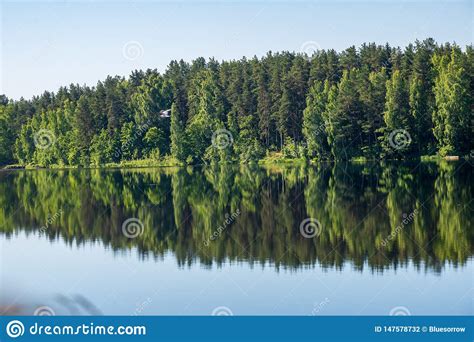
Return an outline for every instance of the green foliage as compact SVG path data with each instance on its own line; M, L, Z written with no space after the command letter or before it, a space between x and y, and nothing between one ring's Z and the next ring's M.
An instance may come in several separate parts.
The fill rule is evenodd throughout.
M434 106L434 95L432 90L434 81L434 71L432 63L432 56L436 47L433 39L428 39L424 41L416 43L417 48L414 56L413 67L413 71L410 82L409 91L410 92L409 99L410 111L413 118L413 133L417 154L431 154L434 150L434 140L432 118L432 114Z
M257 161L264 155L264 151L258 139L257 133L255 129L254 130L255 125L254 118L249 115L247 116L241 116L239 124L239 134L235 149L239 157L242 162L251 161Z
M287 137L284 144L282 149L282 153L285 158L304 158L306 155L306 151L304 147L301 143L298 143L292 139L288 137Z
M370 72L365 82L360 82L361 86L359 90L364 109L364 117L361 125L362 133L362 139L361 152L364 157L370 159L375 159L379 158L381 152L380 139L381 135L380 133L384 126L384 110L386 95L386 89L387 75L386 70L383 66L379 71Z
M138 156L138 152L139 138L141 138L137 136L137 128L134 122L128 122L123 125L121 129L120 136L120 141L121 147L120 151L122 160L127 160L136 159Z
M408 156L413 149L412 139L413 135L413 119L410 115L409 111L408 100L409 96L406 81L403 79L400 71L397 70L393 72L391 79L387 81L386 90L386 98L384 116L385 123L383 141L383 148L386 155L393 157Z
M0 105L0 165L10 163L14 161L13 151L11 147L15 143L14 134L10 125L11 119L9 110L7 106L7 102Z
M433 60L436 70L436 75L434 91L435 95L436 107L435 111L433 112L434 134L437 140L439 149L441 155L467 154L473 145L472 139L473 133L472 93L470 93L470 80L465 68L469 66L466 61L465 57L459 49L453 47L450 53L446 55L434 55Z
M265 150L260 142L256 139L252 139L252 140L248 142L248 143L246 147L247 148L241 149L239 156L240 161L244 163L247 162L256 162L263 158L265 154Z
M156 127L151 127L146 133L143 140L145 145L145 156L156 158L155 159L161 155L161 151L165 150L164 146L166 143L166 137L163 131Z
M106 129L102 129L101 132L93 137L90 148L90 156L92 165L103 165L107 163L113 162L115 158L114 157L115 152L113 149L111 142L112 140L108 133Z
M320 160L330 158L330 151L327 134L328 124L325 114L327 105L330 86L328 80L324 84L320 81L316 81L314 85L310 89L306 101L306 107L303 113L303 133L307 143L308 157L313 158L315 157Z
M22 126L20 131L18 137L15 142L15 148L14 152L15 156L19 163L23 164L27 164L33 162L33 154L35 149L33 139L33 130L31 126L31 121Z
M83 166L109 164L149 158L164 160L170 156L183 163L249 162L258 160L268 154L285 154L285 158L340 159L418 158L424 154L467 155L473 150L473 131L474 55L472 45L463 51L455 45L446 44L438 46L431 38L408 45L404 50L386 45L364 44L359 48L351 47L340 53L333 50L320 50L309 59L305 56L289 52L269 53L263 57L219 62L213 59L198 58L190 63L172 61L163 75L155 70L135 71L127 78L110 76L93 87L73 85L61 88L55 93L46 92L29 100L10 101L6 96L0 96L0 164ZM211 143L217 129L230 132L233 142L224 148L216 148ZM39 134L52 138L46 149L34 143Z
M213 127L212 123L209 117L203 112L194 116L189 124L186 128L185 134L187 138L186 143L188 154L187 158L191 158L192 162L200 162L205 153L206 149L210 146L212 137Z
M328 132L332 155L336 159L348 160L355 156L360 156L361 137L362 113L362 104L358 90L356 81L358 76L358 71L354 69L350 71L345 70L337 89L337 93L333 92L329 94L328 114L329 128Z
M179 112L179 108L174 102L171 108L171 110L170 141L171 139L171 153L173 157L180 161L184 161L187 155L185 148L185 139L183 123L181 120L181 113Z

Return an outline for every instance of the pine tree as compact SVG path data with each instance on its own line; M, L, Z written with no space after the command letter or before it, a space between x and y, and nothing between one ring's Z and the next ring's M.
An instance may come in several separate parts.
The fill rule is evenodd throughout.
M411 76L409 92L409 98L410 112L414 120L413 135L414 144L419 155L431 153L434 144L434 140L432 122L432 112L434 103L433 86L433 75L431 61L432 55L435 49L435 45L432 39L427 39L421 43L416 41L416 49L413 62L413 71Z
M326 131L327 127L324 116L328 100L328 96L330 87L327 80L324 85L321 81L316 81L309 91L306 101L306 107L303 113L303 133L306 139L308 155L311 159L315 157L320 160L329 158L330 150L328 144Z
M5 165L12 162L14 159L12 146L13 148L15 140L13 128L10 123L12 121L11 114L11 106L8 105L8 99L4 96L0 104L0 165Z
M173 157L180 161L185 161L186 155L185 148L184 125L180 119L182 116L177 106L174 102L171 109L171 125L170 129L171 151Z
M408 157L412 149L412 119L409 112L408 93L406 82L403 78L400 70L395 70L392 75L391 79L386 82L386 96L384 116L385 128L384 126L383 147L385 154L392 157Z
M341 78L342 70L340 63L339 56L335 50L332 49L327 52L327 74L326 78L328 79L331 84L335 84L339 82L340 78Z
M346 71L350 71L354 69L358 69L360 66L360 58L355 47L356 46L352 46L343 51L340 58L340 62L342 69Z
M273 122L271 115L271 100L269 91L268 87L269 87L268 73L266 69L266 65L262 63L258 68L257 79L257 109L260 137L267 147L270 145L271 134Z
M328 77L328 62L327 51L321 50L315 53L311 59L310 75L309 84L312 85L318 81L323 83Z
M385 103L386 87L387 75L384 67L379 71L374 71L369 74L366 80L359 79L359 91L361 100L364 106L364 112L363 121L361 125L362 133L362 144L361 149L364 156L369 159L379 158L381 150L379 142L381 128L384 126L384 120L383 115Z
M205 154L206 150L211 144L212 135L215 130L223 125L219 118L222 116L223 106L220 96L219 90L212 75L208 70L203 70L200 79L200 84L195 84L198 88L195 94L199 94L199 104L197 108L197 112L190 120L189 124L186 128L185 133L187 144L186 150L189 154L190 160L196 161L202 161Z
M348 160L352 158L360 155L362 112L362 106L356 84L357 74L357 69L349 71L344 71L341 81L338 86L337 96L329 96L329 113L330 129L329 131L332 155L336 159Z
M76 111L76 119L75 126L77 134L75 138L78 146L80 164L84 165L89 165L89 149L94 132L94 124L93 119L91 115L91 109L88 98L83 94L79 99L77 104Z
M170 85L171 83L173 98L173 102L177 107L177 113L179 113L179 117L177 119L184 124L187 120L187 112L188 108L187 97L187 79L189 71L189 65L182 60L178 61L180 62L172 61L169 65L167 71L165 75L169 80Z
M281 78L282 74L279 67L277 63L277 57L275 57L272 62L270 66L270 73L271 77L270 84L271 110L272 116L271 120L274 122L274 126L273 132L270 133L271 144L277 145L281 146L282 142L282 136L280 128L280 121L279 116L280 104L282 97L282 91Z

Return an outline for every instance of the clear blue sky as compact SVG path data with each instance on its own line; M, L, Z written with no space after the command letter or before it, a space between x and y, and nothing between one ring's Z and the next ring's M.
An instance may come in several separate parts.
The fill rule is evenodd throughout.
M328 1L324 2L268 1L199 2L183 1L173 3L125 1L27 2L2 2L2 82L0 92L16 99L22 96L28 98L48 90L56 91L59 86L74 83L93 85L108 75L127 75L134 69L154 68L163 71L171 59L183 59L189 61L199 56L221 59L237 59L243 56L264 55L268 50L277 51L285 50L299 51L305 42L313 41L323 48L334 48L339 51L351 45L359 45L364 42L388 43L402 47L417 39L432 37L439 42L455 42L462 46L473 43L473 1L408 1L392 2L380 1ZM123 46L130 41L137 41L142 48L138 58L130 60L124 57Z

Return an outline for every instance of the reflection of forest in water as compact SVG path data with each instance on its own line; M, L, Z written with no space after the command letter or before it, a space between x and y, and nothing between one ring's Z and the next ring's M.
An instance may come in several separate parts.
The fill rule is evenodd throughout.
M319 263L327 267L342 266L345 261L351 261L360 269L366 262L374 269L400 266L410 261L439 272L446 262L462 266L473 253L474 233L472 223L473 168L467 164L442 162L415 164L329 164L275 169L224 165L202 169L180 168L117 170L58 170L18 171L0 173L0 223L2 233L11 234L16 230L37 231L47 226L43 233L53 240L61 237L71 243L100 241L116 250L136 247L142 255L159 255L171 251L182 265L198 260L205 264L220 263L231 260L252 263L270 262L278 266L295 268ZM127 238L122 232L122 223L131 216L140 219L145 226L144 233L133 239ZM321 234L308 240L300 234L300 222L307 217L318 219L322 224ZM206 241L222 226L222 232L206 246ZM236 212L240 214L226 226L226 217ZM415 212L408 224L402 224L403 218Z

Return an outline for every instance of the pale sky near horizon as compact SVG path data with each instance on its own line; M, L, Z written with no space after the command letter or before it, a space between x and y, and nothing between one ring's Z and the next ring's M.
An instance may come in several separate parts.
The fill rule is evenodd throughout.
M192 60L200 56L225 60L264 55L268 51L300 51L309 45L342 50L352 45L360 46L364 41L403 47L417 39L432 37L438 42L455 42L463 47L473 42L473 4L472 0L414 1L386 1L382 0L362 1L255 1L193 2L189 1L169 2L145 1L76 1L47 1L32 2L18 1L3 1L1 5L1 92L14 99L41 94L44 90L55 91L61 86L76 83L93 86L108 75L128 76L133 69L156 68L162 72L172 59Z

